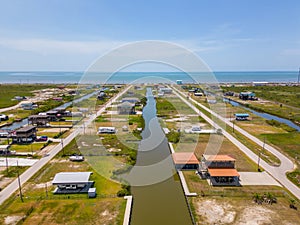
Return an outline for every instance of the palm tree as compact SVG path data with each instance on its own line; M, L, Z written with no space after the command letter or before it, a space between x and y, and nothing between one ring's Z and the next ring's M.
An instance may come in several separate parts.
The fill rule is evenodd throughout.
M262 202L262 197L257 193L256 192L253 196L253 201L256 203L261 204Z
M296 202L295 199L290 199L290 208L298 210L297 209L297 207L295 205Z

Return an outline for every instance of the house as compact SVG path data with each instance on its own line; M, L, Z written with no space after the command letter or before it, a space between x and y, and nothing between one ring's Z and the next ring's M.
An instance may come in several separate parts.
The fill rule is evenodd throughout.
M167 88L163 87L164 88L160 88L159 91L159 92L163 92L165 94L171 94L172 93L172 89L171 88Z
M182 85L183 84L182 80L176 80L176 84L178 85Z
M28 117L28 120L30 124L35 125L38 127L40 127L47 126L47 125L50 121L50 116L48 115L33 115Z
M107 95L106 94L104 91L102 91L98 94L97 99L100 100L104 100L102 99L106 98Z
M259 81L257 82L252 82L252 86L265 86L269 84L269 82Z
M6 154L10 153L9 152L10 145L0 145L0 155Z
M195 96L203 96L203 93L199 92L195 92L194 95Z
M119 114L135 114L135 104L128 102L124 102L118 105L117 106L117 110Z
M0 138L7 138L9 135L11 131L7 129L0 129Z
M122 98L121 102L123 103L124 102L134 103L134 104L140 101L138 98L132 97L125 97L127 98Z
M216 104L217 102L217 100L215 99L207 99L207 103L212 104Z
M208 173L210 180L211 185L218 186L238 186L239 184L239 174L235 168L235 159L228 155L203 155L202 162L201 160L201 165L202 169L206 170L206 173Z
M191 170L198 169L199 165L199 161L193 152L177 152L172 154L173 161L175 165L175 168L178 170L184 169L185 170Z
M104 133L112 134L116 133L116 128L114 127L99 127L98 129L98 133L101 134L106 134Z
M32 102L28 101L25 101L21 103L21 107L25 110L31 110L38 107L37 106L37 105Z
M239 97L240 99L245 100L257 100L257 98L255 98L255 93L253 92L248 91L246 92L240 92Z
M23 100L27 98L24 96L15 96L14 98L15 100L22 101Z
M0 122L3 121L5 121L9 119L9 117L8 116L4 114L0 114Z
M247 120L249 116L249 114L245 113L236 113L234 114L236 119L236 120L241 121Z
M59 111L55 110L51 110L47 112L46 111L46 115L48 115L50 119L50 121L57 121L58 119L61 115L60 113L59 115Z
M159 92L158 95L158 97L163 97L164 95L164 93L163 92Z
M31 125L24 127L20 128L14 132L15 133L11 135L13 143L29 143L34 141L36 137L36 131L37 131L35 126L32 126Z
M93 187L94 183L94 181L89 181L90 175L91 177L92 172L61 172L56 174L52 182L52 184L57 186L53 193L56 194L61 194L82 193L88 193L89 189Z

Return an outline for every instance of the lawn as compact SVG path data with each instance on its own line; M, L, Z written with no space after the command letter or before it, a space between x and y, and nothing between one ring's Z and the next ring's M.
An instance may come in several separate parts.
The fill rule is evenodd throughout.
M40 150L44 145L47 142L42 142L44 143L40 143L24 144L12 144L10 148L10 150L18 152L36 152Z
M29 96L27 97L33 96L33 95L32 91L37 90L39 90L47 88L55 88L56 86L57 85L37 84L0 84L0 94L1 98L0 103L0 108L3 108L15 105L19 102L16 100L11 100L16 96Z

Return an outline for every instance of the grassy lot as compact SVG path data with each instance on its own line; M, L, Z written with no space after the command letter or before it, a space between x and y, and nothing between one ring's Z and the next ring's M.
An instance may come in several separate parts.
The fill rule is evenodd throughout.
M299 96L300 86L292 86L294 87L282 86L284 87L278 86L275 87L271 86L262 86L260 87L245 86L241 87L223 87L224 91L230 90L238 93L242 91L254 91L257 97L264 99L269 100L268 102L264 101L241 101L236 97L229 97L240 102L246 106L255 110L269 113L284 118L289 119L293 121L300 122L300 110L299 106L300 106Z
M238 93L242 91L254 91L257 97L280 103L283 103L292 106L296 107L300 107L300 101L299 103L300 93L300 86L247 86L239 87L237 86L233 87L227 87L223 86L222 88L224 92L229 91L233 91Z
M30 167L21 166L23 167L19 166L20 167L14 166L10 166L8 169L8 174L6 169L0 172L0 174L4 176L5 177L14 178L18 176L18 172L19 174L20 175L28 169Z
M261 137L263 138L265 137L268 143L269 143L281 151L287 154L294 160L297 166L297 168L294 172L287 173L288 178L299 187L300 187L300 139L300 133L298 132L291 132L289 133L268 134L262 134Z
M3 224L6 216L22 216L18 219L25 218L19 224L42 224L46 223L55 224L122 224L126 202L123 198L118 198L117 193L122 189L121 184L99 174L97 168L92 167L88 160L83 162L70 162L66 156L67 154L80 153L77 143L74 139L70 144L65 147L62 151L27 182L23 187L24 203L21 203L20 199L13 196L0 207L1 211L0 216L0 223ZM51 182L57 172L73 172L84 171L91 171L93 173L90 179L94 181L97 189L97 199L88 199L86 194L60 195L54 195L52 192L55 187L51 185Z
M17 152L34 152L38 151L43 147L45 143L34 143L30 144L12 144L10 148L10 150L13 150Z
M57 85L39 84L1 84L0 87L0 94L1 98L0 103L0 108L4 108L7 107L12 106L18 103L19 102L15 100L11 100L16 96L26 96L30 97L34 95L33 94L32 91L37 90L48 88L55 88L56 86Z
M251 197L217 197L200 197L190 198L189 201L192 206L192 210L195 220L200 224L208 225L213 224L280 224L284 224L297 225L300 218L299 213L295 210L289 208L289 201L285 198L281 197L277 197L278 203L272 205L265 203L261 205L256 204L252 201Z

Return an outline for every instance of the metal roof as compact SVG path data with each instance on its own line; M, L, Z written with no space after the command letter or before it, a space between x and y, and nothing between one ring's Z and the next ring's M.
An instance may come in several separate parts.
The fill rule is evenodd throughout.
M211 177L233 177L240 176L236 169L220 168L216 168L212 169L208 168L208 171Z
M235 161L235 159L228 155L203 155L204 159L208 161Z
M249 114L247 113L235 113L234 115L238 117L249 117Z
M193 152L177 152L172 154L173 160L175 164L199 164L199 161Z
M27 127L23 127L17 130L17 132L27 132L31 130L37 128L34 126L25 126Z
M89 178L92 173L93 172L61 172L56 174L52 182L53 185L60 184L70 184L87 183L89 180Z

